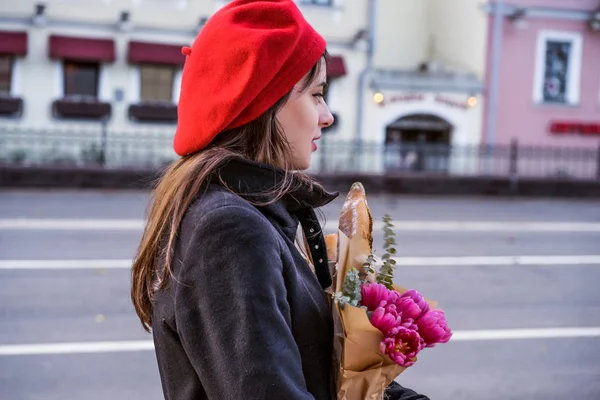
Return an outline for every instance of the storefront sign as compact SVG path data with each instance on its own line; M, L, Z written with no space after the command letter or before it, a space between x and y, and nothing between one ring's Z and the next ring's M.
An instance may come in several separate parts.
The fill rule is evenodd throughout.
M550 132L554 134L570 134L593 135L600 135L600 122L567 122L560 121L556 122L552 122L550 126Z
M383 106L387 103L406 102L421 102L425 101L425 95L420 93L391 96L386 96L381 93L376 93L374 96L374 101L381 106ZM456 108L467 110L471 108L477 104L477 99L472 96L465 102L459 101L438 95L434 99L435 102Z
M396 96L392 96L390 99L391 102L395 102L406 101L406 102L411 101L424 101L425 97L423 94L406 94L408 95Z
M440 96L436 96L435 99L436 102L441 103L447 105L451 107L463 109L467 110L470 108L467 102L462 102L447 98Z

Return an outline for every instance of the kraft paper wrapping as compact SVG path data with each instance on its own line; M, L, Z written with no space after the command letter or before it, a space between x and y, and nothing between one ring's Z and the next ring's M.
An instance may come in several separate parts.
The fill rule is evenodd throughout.
M335 334L333 372L334 379L337 384L337 400L362 400L366 399L379 400L383 399L385 388L407 368L395 364L387 355L380 353L380 344L384 337L378 329L372 326L364 309L347 305L342 309L337 303L331 302L334 321L334 330ZM325 241L336 248L327 250L331 260L337 260L332 269L333 273L333 283L331 290L340 292L347 272L352 266L360 270L363 264L371 253L371 245L366 237L356 236L349 238L341 230ZM394 289L400 293L404 293L407 289L394 285ZM433 310L438 304L426 299Z
M381 354L380 349L380 344L384 337L380 331L371 325L365 310L347 305L342 310L339 305L332 302L332 310L334 315L335 343L334 349L336 353L334 365L339 370L333 372L337 379L337 400L361 400L365 399L382 400L385 389L405 368L394 363L388 356ZM344 277L351 266L358 267L364 263L370 252L364 253L365 247L361 246L356 250L352 251L352 245L356 243L339 230L337 244L337 269L334 284L335 290L341 289Z
M380 353L380 343L383 339L383 334L371 325L366 313L363 309L350 306L345 306L343 310L338 308L345 331L341 367L338 384L338 399L348 400L371 399L382 399L386 387L399 375L406 369L396 364L388 357Z
M334 323L335 342L334 340L333 379L337 386L337 400L381 400L388 385L407 368L395 364L387 355L380 353L380 344L384 338L383 334L371 324L364 309L347 305L342 308L331 300ZM364 187L358 182L352 185L341 210L338 233L326 236L327 251L334 282L329 290L333 292L341 291L345 277L352 266L364 277L371 282L376 276L365 274L363 265L372 251L373 240L372 236L373 222L367 202ZM394 285L396 291L403 293L407 290ZM437 303L427 300L433 310Z

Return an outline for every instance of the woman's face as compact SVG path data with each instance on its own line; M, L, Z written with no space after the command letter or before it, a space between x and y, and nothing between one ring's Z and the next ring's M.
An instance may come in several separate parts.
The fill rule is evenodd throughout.
M321 129L333 124L333 117L324 99L323 95L326 83L326 70L325 61L321 59L319 73L308 87L301 92L306 76L293 89L288 100L277 114L277 119L291 148L293 160L293 170L305 170L310 167L312 153L317 150L316 142L321 136Z

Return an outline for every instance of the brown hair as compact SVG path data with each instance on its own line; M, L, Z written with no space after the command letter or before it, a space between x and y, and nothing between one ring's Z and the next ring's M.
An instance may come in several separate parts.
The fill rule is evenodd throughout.
M292 172L292 154L288 143L276 119L276 114L289 98L291 90L268 110L255 120L241 127L223 132L216 137L207 148L193 154L182 157L171 164L160 177L153 192L147 221L133 265L131 275L132 280L131 297L136 312L145 330L150 331L152 326L153 292L166 288L172 276L172 250L183 216L207 179L223 165L232 159L241 157L279 167L285 172L282 182L269 196L271 202L276 201L300 184L312 186L319 185L306 175L298 172ZM326 51L322 58L308 73L300 90L306 90L314 81L329 58ZM258 205L264 203L252 202Z

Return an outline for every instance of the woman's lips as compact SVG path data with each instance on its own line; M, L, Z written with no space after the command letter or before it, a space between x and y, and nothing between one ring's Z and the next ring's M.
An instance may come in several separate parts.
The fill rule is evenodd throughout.
M312 150L313 152L317 150L318 146L317 147L316 141L320 139L322 137L321 136L314 138L312 141Z

